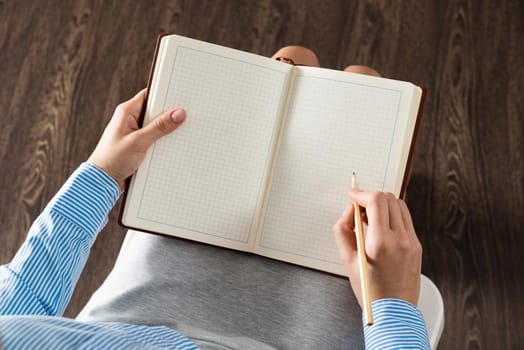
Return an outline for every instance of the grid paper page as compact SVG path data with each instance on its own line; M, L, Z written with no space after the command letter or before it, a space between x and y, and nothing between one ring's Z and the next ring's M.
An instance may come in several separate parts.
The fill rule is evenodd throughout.
M315 77L297 76L294 83L294 92L290 97L290 104L274 171L259 244L262 247L331 263L341 264L332 231L332 227L348 203L347 191L351 185L351 175L354 170L357 174L361 188L383 190L390 148L394 132L401 92Z
M238 60L179 46L176 53L163 110L167 110L175 106L183 106L187 112L186 122L177 131L159 140L154 146L144 189L138 212L138 218L235 241L247 242L255 217L257 205L262 195L263 180L266 174L286 77L284 73Z

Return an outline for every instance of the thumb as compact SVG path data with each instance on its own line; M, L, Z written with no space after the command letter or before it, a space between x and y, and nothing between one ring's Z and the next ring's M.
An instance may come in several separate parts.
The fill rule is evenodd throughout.
M182 124L186 117L186 110L178 108L163 113L157 116L152 120L143 128L138 130L139 136L141 140L149 145L153 144L156 141L163 136L167 135L175 130Z
M352 205L349 205L346 209L333 228L334 233L337 245L339 249L340 256L342 260L345 264L350 264L355 257L357 253L357 247L356 240L354 232L354 209Z

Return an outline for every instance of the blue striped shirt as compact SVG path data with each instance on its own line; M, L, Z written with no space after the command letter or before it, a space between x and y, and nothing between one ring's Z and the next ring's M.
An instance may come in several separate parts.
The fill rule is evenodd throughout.
M190 340L174 330L164 326L146 326L108 322L82 322L62 317L97 235L107 222L107 216L119 197L120 189L114 180L104 172L91 164L83 163L70 178L31 226L26 240L11 262L0 267L0 349L66 349L71 348L94 349L192 349L197 348ZM371 349L396 348L429 348L426 328L420 312L410 304L402 300L386 299L373 302L375 325L364 328L366 347Z
M366 325L363 315L364 335L366 349L431 349L426 326L421 312L414 306L407 301L396 299L383 299L372 302L374 324L370 326Z

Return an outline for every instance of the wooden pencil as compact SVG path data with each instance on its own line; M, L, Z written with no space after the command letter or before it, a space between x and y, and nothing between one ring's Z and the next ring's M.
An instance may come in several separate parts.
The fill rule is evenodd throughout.
M364 233L360 205L353 203L355 219L355 229L359 267L361 282L362 301L367 325L373 325L373 317L369 292L369 282L368 275L367 258L365 250L364 237ZM355 190L359 188L355 173L353 171L352 182L352 186Z

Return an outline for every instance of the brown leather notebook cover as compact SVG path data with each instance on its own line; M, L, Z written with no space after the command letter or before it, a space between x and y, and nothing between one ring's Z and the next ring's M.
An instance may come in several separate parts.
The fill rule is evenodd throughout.
M422 116L428 91L427 87L422 84L415 84L422 89L422 93L418 111L417 115L416 122L412 138L409 152L407 161L400 193L400 198L405 199L408 184L410 179L412 168L412 164L416 142L421 125Z

